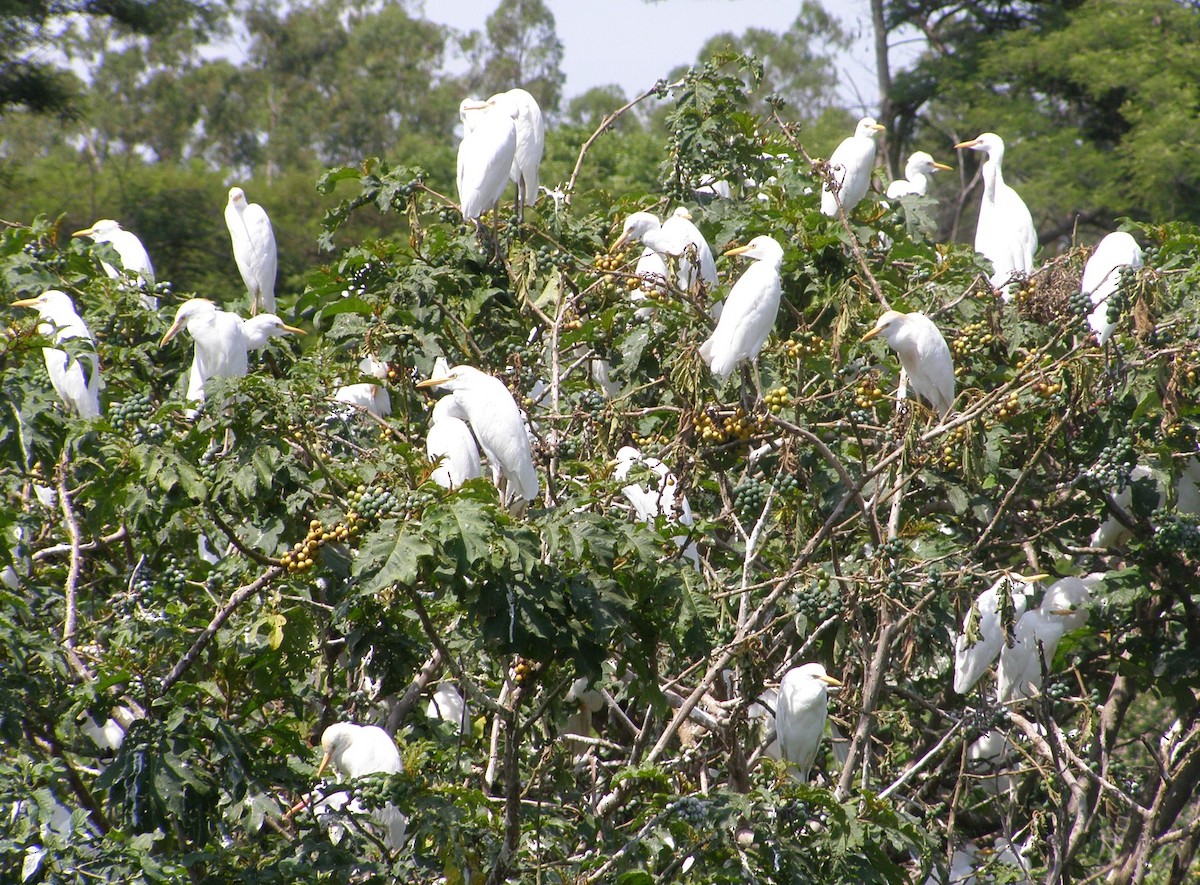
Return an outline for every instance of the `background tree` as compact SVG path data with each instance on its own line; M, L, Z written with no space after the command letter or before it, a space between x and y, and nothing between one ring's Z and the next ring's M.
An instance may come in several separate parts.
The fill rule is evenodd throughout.
M463 47L471 63L467 84L468 91L483 97L518 86L526 89L537 99L545 114L553 117L559 109L564 78L561 68L563 49L556 33L554 15L542 0L500 0L495 10L487 19L483 34L473 33L464 38Z

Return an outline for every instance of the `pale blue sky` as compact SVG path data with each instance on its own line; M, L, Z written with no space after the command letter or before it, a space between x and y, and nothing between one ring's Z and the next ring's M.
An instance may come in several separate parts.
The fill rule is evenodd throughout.
M596 86L616 83L630 97L650 87L674 67L694 62L701 46L714 34L726 32L740 33L753 26L781 32L793 22L801 5L793 0L662 0L653 4L640 0L545 0L556 18L557 32L564 46L565 96L569 98ZM847 30L859 35L854 51L839 60L843 82L840 99L849 106L876 101L868 0L833 3ZM498 0L425 0L425 16L462 30L479 29L496 7Z

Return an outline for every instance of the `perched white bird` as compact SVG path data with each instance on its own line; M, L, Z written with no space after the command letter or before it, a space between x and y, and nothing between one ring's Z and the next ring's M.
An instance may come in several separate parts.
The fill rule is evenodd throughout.
M338 387L334 394L334 400L363 409L382 419L391 414L390 395L384 385L371 382L360 382ZM359 367L362 374L382 380L386 379L388 374L388 364L369 355L360 360Z
M496 485L503 488L505 502L509 503L518 497L530 502L538 498L539 482L533 462L530 441L520 409L503 382L471 366L457 365L444 376L435 376L418 383L418 388L433 387L448 391L456 400L487 459Z
M491 100L484 102L465 98L460 104L460 115L464 128L464 136L457 153L457 185L463 219L477 219L485 212L495 206L503 194L516 158L518 106L511 100Z
M961 633L954 638L955 656L954 691L965 695L996 659L1005 643L1005 626L1000 615L1003 609L1011 607L1011 614L1006 623L1013 627L1026 611L1033 581L1006 576L998 580L978 597L965 619Z
M375 773L398 773L403 771L402 762L394 740L382 729L376 726L361 726L349 722L333 724L326 728L321 739L323 757L316 774L319 779L331 761L340 778L353 779ZM407 819L394 805L388 804L372 813L385 832L384 842L394 850L402 846ZM319 814L344 808L351 813L362 813L363 809L356 801L347 804L344 793L324 798L315 810Z
M1014 645L1002 647L997 672L997 699L1000 704L1031 696L1041 689L1043 664L1048 671L1052 664L1055 652L1065 630L1065 618L1072 611L1056 609L1047 613L1039 609L1026 610L1017 622L1014 634Z
M1092 598L1092 587L1102 580L1103 574L1090 574L1085 577L1067 576L1056 581L1047 588L1039 607L1043 615L1049 615L1056 612L1061 616L1065 632L1069 632L1081 628L1089 618L1089 609Z
M1117 547L1129 540L1133 533L1115 514L1109 513L1090 538L1090 547ZM1130 472L1128 482L1118 491L1112 493L1113 502L1128 514L1132 515L1133 495L1133 483L1148 481L1156 484L1159 508L1165 503L1165 496L1158 486L1152 470L1144 465L1135 465Z
M306 331L300 328L287 325L276 315L272 313L262 313L242 321L242 331L248 351L258 350L264 347L272 337L280 337L284 335L305 335Z
M110 219L97 220L90 228L74 232L73 237L89 237L94 243L108 243L114 248L121 260L124 273L137 281L138 287L144 290L153 290L155 283L155 276L150 257L142 242L134 233L124 230L117 221ZM120 280L123 274L109 262L101 261L102 267L110 278ZM143 292L140 297L144 305L149 309L158 309L158 299Z
M630 469L639 463L643 464L657 476L657 481L652 487L638 483L631 483L623 487L622 491L638 516L643 522L652 523L659 515L667 517L667 521L689 527L694 524L694 518L686 495L679 494L677 479L665 464L656 458L643 456L639 450L631 446L625 446L618 450L615 462L614 479L624 481L628 476ZM683 555L699 570L701 566L695 541L688 543L687 535L673 536L674 543L683 549Z
M941 332L929 318L920 312L906 313L889 310L880 316L874 328L860 339L865 342L881 334L898 355L901 365L907 374L912 390L927 401L944 418L953 404L955 383L953 363L949 348Z
M701 280L710 288L716 285L717 273L712 251L704 236L695 225L686 209L680 207L663 223L656 216L647 212L634 212L626 218L621 235L614 245L614 251L631 240L637 240L658 254L664 263L668 257L675 259L677 268L675 282L682 291L689 291L696 280Z
M273 229L266 211L257 203L248 203L243 189L235 186L230 188L224 216L229 231L236 264L246 287L251 296L251 314L262 312L275 313L275 288L277 269L277 249Z
M1004 182L1001 168L1005 148L1003 140L996 134L987 132L974 139L956 144L956 149L970 149L984 152L986 156L982 169L984 191L978 218L974 244L975 250L992 262L993 270L990 280L992 287L1002 291L1006 301L1011 297L1008 293L1009 282L1015 274L1026 275L1032 273L1038 242L1037 235L1030 212L1020 196Z
M111 717L107 718L102 725L90 714L86 714L79 726L81 731L91 739L98 749L106 753L114 753L120 749L125 739L125 730L117 720ZM128 708L124 708L127 714L132 717Z
M1096 334L1100 347L1107 342L1116 324L1110 321L1108 300L1119 288L1122 270L1127 267L1135 269L1142 267L1142 250L1132 236L1124 232L1115 232L1109 234L1100 241L1085 265L1080 290L1090 298L1093 308L1087 321Z
M829 157L828 164L833 178L840 186L835 197L827 182L822 184L821 210L826 216L836 217L839 200L847 214L863 199L869 188L876 151L875 137L885 128L870 117L864 117L858 122L854 135L843 140Z
M466 701L451 683L441 683L436 690L427 704L425 710L426 718L444 721L452 725L458 734L463 734L470 730L470 716L469 707Z
M943 879L939 870L934 869L925 881L925 885L975 885L980 881L976 875L979 856L979 850L975 843L968 841L953 851L947 877Z
M775 322L781 297L781 271L784 252L779 243L769 235L758 235L744 246L726 251L725 256L742 255L755 260L734 285L725 303L716 327L712 334L701 346L699 352L714 374L722 381L726 380L740 362L748 361L756 365L758 356Z
M483 475L479 450L469 427L467 413L454 396L445 396L438 400L433 408L426 440L426 451L431 461L437 465L430 477L437 483L447 489L457 488L466 481Z
M36 308L41 318L38 328L39 334L52 338L58 344L74 339L89 342L90 348L72 355L59 348L43 347L42 353L52 386L68 408L82 418L95 418L101 414L99 391L102 385L99 359L94 350L94 338L77 311L71 298L61 290L51 289L36 297L13 302L14 307Z
M178 309L174 321L159 345L164 346L182 329L186 328L194 343L194 357L189 371L186 398L192 401L203 401L205 397L204 386L210 377L243 377L248 370L247 345L242 326L244 320L236 314L218 309L214 303L206 299L195 298L183 303Z
M894 199L907 195L925 195L928 187L928 176L939 170L947 171L953 169L950 166L934 161L931 155L923 151L916 151L909 156L905 166L905 178L892 181L888 186L886 193L887 198Z
M782 758L796 767L796 775L801 782L806 782L824 731L827 716L828 688L841 686L841 681L827 675L823 666L818 663L808 663L788 671L781 682L776 708L776 732Z
M545 124L541 109L535 98L527 90L515 88L492 96L488 101L501 105L507 103L516 110L515 120L516 140L514 157L510 172L510 179L518 185L518 207L534 205L539 193L539 168L545 145Z

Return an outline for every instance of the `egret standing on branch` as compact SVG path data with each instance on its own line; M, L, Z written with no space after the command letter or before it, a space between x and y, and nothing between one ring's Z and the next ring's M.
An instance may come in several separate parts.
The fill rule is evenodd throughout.
M865 342L881 334L898 355L901 365L908 376L913 391L930 403L943 419L948 414L954 399L955 378L952 359L948 345L937 326L922 313L905 313L889 310L880 316L874 328L860 339Z
M516 159L518 106L511 100L491 100L484 102L465 98L460 104L460 116L464 129L463 139L459 146L457 158L457 185L461 209L464 219L478 219L482 214L495 206L504 192Z
M514 157L510 172L510 178L517 186L517 214L523 220L523 206L533 206L539 196L539 168L545 145L545 125L542 112L535 98L527 90L516 88L492 96L489 100L499 106L505 104L516 110L515 121L516 140Z
M962 632L954 638L955 653L954 692L966 694L1000 654L1006 632L1011 629L1025 612L1033 581L1041 579L1041 575L1026 579L1004 575L979 596L964 619Z
M676 283L682 291L689 292L695 280L700 279L710 288L716 285L717 273L712 251L706 239L692 221L689 213L681 206L663 223L653 214L646 212L635 212L628 216L624 224L622 233L614 245L614 252L630 240L638 240L658 254L665 261L668 256L677 262Z
M829 171L838 186L836 196L827 180L822 184L821 211L827 216L836 218L839 201L847 214L865 197L869 188L876 151L875 137L886 128L870 117L864 117L858 122L854 135L842 140L828 160Z
M888 186L886 193L887 198L894 199L907 195L925 195L928 187L928 177L938 170L949 171L953 167L934 161L931 155L923 151L916 151L909 156L905 168L905 178L892 181Z
M506 505L519 497L531 502L538 498L539 482L532 458L530 442L521 413L513 396L500 380L471 366L457 365L444 376L436 376L417 383L418 388L439 388L451 393L487 457L496 487L501 488Z
M230 188L224 215L231 239L235 260L241 276L251 297L251 314L261 312L275 313L275 286L277 270L277 248L272 226L266 211L257 203L248 204L243 189L237 186Z
M618 450L615 461L614 480L625 481L633 467L640 462L657 476L657 482L650 486L637 482L624 485L622 491L642 521L653 524L658 516L664 516L669 523L676 523L690 528L694 523L694 517L686 496L679 492L677 478L663 462L656 458L643 456L636 447L625 446ZM672 537L675 544L684 550L682 556L690 561L698 571L701 567L699 556L695 540L688 544L688 535L682 534Z
M775 719L777 740L783 760L795 766L795 773L800 782L807 782L809 772L814 761L827 719L828 688L842 686L840 681L827 675L824 667L818 663L808 663L788 671L783 678L776 703Z
M1003 141L997 134L988 132L974 139L956 144L956 149L970 149L984 152L986 157L982 169L984 191L978 217L974 248L993 264L990 285L1003 293L1004 300L1010 300L1009 284L1014 275L1028 276L1033 270L1033 260L1038 244L1037 235L1029 209L1016 191L1004 182L1002 168L1005 146Z
M206 299L194 298L178 307L174 321L159 345L164 346L182 329L186 328L194 343L194 358L188 375L187 400L202 402L205 398L204 386L210 377L242 377L248 370L247 343L242 329L243 320L238 315L218 309L214 303Z
M109 243L119 255L124 272L127 276L135 278L138 286L142 290L141 301L148 309L158 309L158 299L146 293L153 290L155 283L155 275L149 255L141 241L134 233L124 230L116 220L102 219L97 221L89 228L74 232L74 237L89 237L94 243ZM101 265L110 278L117 280L122 278L121 272L107 262L101 260Z
M101 381L99 361L94 349L72 356L60 348L42 347L43 356L52 386L68 408L82 418L95 418L101 415L99 396ZM89 329L77 312L71 298L61 290L51 289L36 297L13 302L14 307L36 308L42 320L38 327L39 334L53 338L57 345L72 339L86 340L94 348L94 339Z
M757 358L775 322L781 297L781 271L784 252L779 243L769 235L758 235L744 246L728 250L725 256L742 255L755 260L732 287L713 334L701 345L699 352L712 371L723 383L741 361L749 361L757 367Z
M376 726L361 726L349 722L333 724L326 728L321 737L323 756L315 776L319 779L331 762L340 778L353 779L372 774L389 774L403 772L403 766L396 744L384 730ZM394 805L388 804L372 813L385 830L384 841L393 851L401 847L406 827L406 818ZM333 810L345 807L345 797L328 797L316 808L319 815L323 809ZM355 800L346 807L352 813L361 813L362 809Z
M1103 347L1117 324L1110 317L1109 301L1119 288L1123 270L1127 268L1136 269L1142 267L1142 250L1130 234L1118 231L1109 234L1101 240L1086 263L1081 283L1081 292L1090 298L1093 309L1088 318L1089 325L1096 334L1099 345Z

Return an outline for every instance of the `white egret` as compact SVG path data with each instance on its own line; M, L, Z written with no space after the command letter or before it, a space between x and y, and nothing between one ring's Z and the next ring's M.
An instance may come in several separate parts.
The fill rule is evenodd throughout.
M81 731L91 739L102 752L109 753L114 753L120 749L125 737L125 729L112 717L107 718L101 725L91 714L87 714L79 725Z
M933 870L925 881L925 885L975 885L980 881L976 875L979 850L976 845L969 840L952 852L947 878L942 878L939 870Z
M510 172L510 179L518 186L518 213L522 212L521 205L532 206L539 195L539 168L545 145L545 124L541 109L535 98L527 90L515 88L492 96L489 101L500 105L507 103L516 110L515 119L516 140L514 157Z
M824 667L818 663L808 663L788 671L781 682L775 713L776 732L782 758L795 767L798 780L806 782L824 730L827 717L828 689L843 684L838 680L827 675Z
M1102 580L1103 574L1090 574L1085 577L1069 576L1057 580L1047 588L1038 609L1046 616L1057 611L1062 618L1065 633L1081 628L1089 618L1089 609L1092 599L1092 588Z
M236 264L246 287L251 296L251 314L262 312L275 313L275 288L277 269L277 249L273 229L266 211L258 203L248 203L243 189L235 186L230 188L224 216L229 231Z
M626 218L621 235L614 245L614 251L633 239L639 241L658 254L665 264L667 257L677 260L676 283L681 290L689 292L695 280L700 279L710 288L716 285L717 273L712 251L704 236L695 225L686 209L679 207L664 223L649 212L634 212Z
M832 177L839 186L836 197L827 180L822 184L821 211L827 216L836 218L839 201L847 214L863 199L869 188L876 151L875 137L886 128L870 117L863 117L857 124L854 135L843 140L829 157L828 164Z
M437 483L447 489L457 488L466 481L483 475L479 450L468 424L468 418L465 410L454 396L447 396L440 399L434 404L426 440L426 451L431 461L437 465L430 477Z
M95 418L101 414L99 391L102 385L99 359L94 350L94 338L77 311L71 298L61 290L51 289L36 297L13 302L14 307L36 308L42 320L37 327L40 335L53 338L56 345L74 339L89 342L90 348L72 355L57 347L42 347L43 358L53 387L69 410L83 418Z
M1005 148L1003 140L997 134L988 132L974 139L956 144L956 149L970 149L984 152L986 156L982 169L984 191L977 223L974 248L993 264L993 272L989 280L992 287L1001 291L1005 300L1009 300L1008 288L1013 275L1030 275L1034 265L1033 260L1038 244L1037 235L1029 209L1016 191L1004 182L1001 168Z
M934 161L931 155L923 151L916 151L911 154L906 162L903 179L894 180L888 186L886 193L887 198L894 199L907 195L925 195L928 187L928 176L939 170L947 171L952 170L951 166Z
M1085 265L1081 283L1081 291L1090 298L1093 308L1087 321L1096 334L1100 347L1106 343L1117 323L1109 320L1109 299L1118 291L1124 267L1135 269L1142 267L1142 250L1130 234L1118 231L1108 234L1099 243Z
M1000 654L1005 642L1006 625L1012 628L1026 611L1033 582L1042 576L1036 576L1026 579L1004 575L978 597L964 620L962 632L954 638L955 656L954 691L965 695ZM1006 619L1002 620L1002 612L1012 612Z
M753 238L747 245L726 251L725 256L742 255L755 260L734 285L727 298L713 334L700 347L700 355L708 364L712 372L722 381L726 380L740 362L747 361L757 365L757 358L775 322L781 297L781 272L784 250L775 239L764 234Z
M135 279L139 288L152 291L155 284L155 275L151 260L142 242L134 233L124 230L117 221L110 219L100 219L89 228L74 232L73 236L90 238L94 243L109 243L119 255L125 275ZM101 261L102 268L111 279L120 280L123 273L108 262ZM150 309L157 309L159 300L143 291L140 296L143 305Z
M618 450L615 462L614 479L624 481L635 464L642 463L657 476L657 481L652 487L637 482L623 486L622 491L640 519L647 523L653 523L658 516L665 516L668 522L690 527L694 524L694 517L686 496L679 493L677 479L665 464L656 458L643 456L639 450L631 446L625 446ZM691 561L698 571L701 567L698 552L695 541L688 543L687 535L673 536L674 543L683 549L683 557Z
M477 219L485 212L495 206L503 194L516 158L518 109L512 101L481 101L465 98L460 104L460 117L464 126L464 137L458 148L457 161L457 185L463 219Z
M319 779L331 761L340 778L353 779L375 773L400 773L404 769L395 742L384 730L376 726L362 726L347 722L333 724L326 728L321 739L323 757L316 774ZM393 850L401 847L406 826L406 817L390 803L372 813L385 832L384 841ZM346 805L344 793L326 798L315 809L318 814L345 807L350 813L361 813L362 809L357 800Z
M245 339L248 352L263 349L271 338L287 335L305 335L306 331L300 328L287 325L276 315L272 313L262 313L247 319L242 320L242 333Z
M381 419L391 414L390 395L384 385L371 382L360 382L341 386L335 390L334 397L336 401L366 410ZM359 367L362 374L384 381L388 375L388 364L369 355L360 360Z
M209 378L220 377L228 378L244 376L248 370L247 343L242 328L243 319L236 314L218 309L214 303L206 299L195 298L183 303L178 309L174 321L159 345L164 347L181 329L186 328L194 343L194 358L188 373L187 400L203 402L205 396L204 386Z
M425 708L426 718L448 722L456 731L460 735L470 731L470 714L469 707L466 701L451 683L441 683L435 691Z
M418 388L435 387L449 392L467 417L467 421L487 459L496 485L502 488L506 504L519 497L531 502L538 498L539 482L533 462L530 441L521 412L512 395L500 380L471 366L457 365L444 376L435 376L418 383Z
M927 401L944 419L953 404L955 383L953 363L949 348L941 332L929 318L920 312L906 313L889 310L880 316L874 328L861 338L863 343L881 334L898 356L901 364L908 376L912 390Z
M1066 617L1075 613L1069 609L1054 609L1044 612L1040 608L1026 611L1016 623L1013 646L1002 646L997 671L997 699L1000 704L1019 699L1031 697L1041 688L1043 665L1048 670L1052 664L1056 649L1065 631Z
M1130 472L1128 482L1119 490L1112 493L1113 502L1127 514L1132 515L1133 495L1133 483L1149 481L1156 485L1159 508L1165 503L1165 496L1159 487L1151 469L1143 465L1135 465ZM1089 542L1091 547L1116 547L1125 543L1134 533L1114 514L1110 513L1094 532Z

